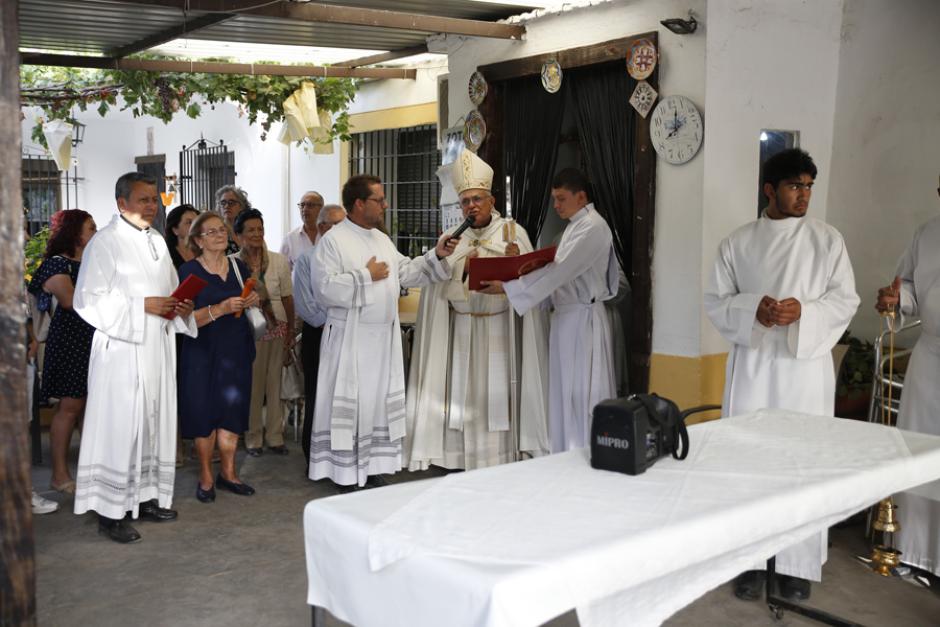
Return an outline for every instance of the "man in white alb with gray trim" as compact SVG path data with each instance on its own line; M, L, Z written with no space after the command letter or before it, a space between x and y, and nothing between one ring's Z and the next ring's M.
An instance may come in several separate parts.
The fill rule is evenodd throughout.
M405 390L401 340L397 303L401 287L415 287L449 279L450 267L443 259L453 252L456 242L443 235L433 250L413 260L400 254L389 237L382 230L386 201L381 179L370 175L356 175L343 186L342 197L349 218L333 227L315 247L311 266L311 281L318 305L328 312L321 347L309 471L311 480L327 478L342 486L364 485L370 475L398 472L402 466L402 439L405 433Z

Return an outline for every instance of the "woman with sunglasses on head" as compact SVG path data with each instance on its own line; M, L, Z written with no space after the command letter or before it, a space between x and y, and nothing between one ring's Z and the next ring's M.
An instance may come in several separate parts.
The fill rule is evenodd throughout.
M76 484L69 472L67 460L75 424L83 419L86 402L89 358L95 329L81 318L71 307L84 249L96 232L96 223L89 213L79 209L57 211L52 217L50 238L47 243L43 262L31 280L28 290L35 297L39 311L51 313L41 378L41 402L48 402L51 397L59 400L50 428L52 467L51 488L62 493L74 494ZM53 308L53 297L58 303Z
M247 430L248 425L252 364L255 357L255 346L251 328L246 316L235 317L236 313L259 303L258 293L252 291L246 299L241 297L242 289L233 266L237 264L241 277L249 277L249 269L243 262L226 257L228 230L222 219L216 214L208 212L200 215L192 224L190 232L190 245L196 257L179 268L180 282L194 274L208 283L195 299L194 315L200 333L197 338L184 338L180 360L179 409L183 438L194 438L200 464L200 475L196 491L197 498L202 502L215 501L215 485L246 497L254 493L254 489L238 479L235 467L235 453L239 435ZM217 446L221 456L221 470L213 480L211 467L212 452Z
M235 218L242 212L252 208L245 191L240 187L233 185L225 185L218 189L215 194L217 209L219 213L223 218L228 232L228 238L226 250L227 255L239 252L239 247L233 236Z

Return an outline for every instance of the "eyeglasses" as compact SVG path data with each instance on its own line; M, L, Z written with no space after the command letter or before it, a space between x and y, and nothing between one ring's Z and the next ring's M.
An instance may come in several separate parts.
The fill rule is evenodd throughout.
M371 201L375 202L381 206L384 206L386 203L386 199L383 195L383 197L373 198L375 197L369 197L364 200L366 201Z
M318 208L323 207L324 203L320 202L300 202L296 205L301 209L306 208Z
M216 228L204 230L199 236L202 237L213 237L217 235L222 235L227 234L227 229L223 227L219 228Z
M235 205L240 205L241 203L240 201L231 199L223 199L218 202L220 207L227 207Z
M460 205L465 208L471 206L471 204L475 205L479 205L489 198L489 196L485 196L473 195L474 196L467 197L460 199Z

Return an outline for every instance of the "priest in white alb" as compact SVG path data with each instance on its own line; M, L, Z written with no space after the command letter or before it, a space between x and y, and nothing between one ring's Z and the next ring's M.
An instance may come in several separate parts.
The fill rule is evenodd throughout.
M830 416L834 413L835 379L831 350L848 326L860 302L856 292L853 272L842 236L835 228L817 219L806 217L817 169L810 156L800 149L788 149L768 159L764 166L763 191L770 202L760 218L741 227L721 242L704 301L705 310L713 325L732 346L727 359L722 415L734 416L765 408L784 409L803 413ZM826 556L826 534L819 534L777 555L776 567L782 576L781 593L794 601L810 597L810 580L819 581ZM753 569L735 579L735 595L746 600L759 599L764 582L764 572Z
M897 422L897 428L940 436L940 344L940 217L934 217L917 229L909 246L898 262L894 284L880 289L877 304L879 311L897 310L904 316L919 318L922 324L920 335L912 353L905 378ZM901 527L896 536L896 546L901 552L901 561L940 576L940 481L935 481L893 496L898 509Z
M73 300L74 310L95 329L89 363L87 402L79 458L74 507L76 515L95 510L99 517L99 531L116 542L127 543L139 540L141 535L125 519L126 514L159 522L175 519L177 514L172 509L176 454L177 404L175 333L197 336L192 301L170 297L179 281L163 237L150 227L160 205L155 178L133 171L117 179L116 196L119 213L91 239L84 253Z
M462 234L450 260L450 279L423 289L417 320L407 397L406 465L412 470L426 469L431 464L450 469L474 469L513 461L517 449L532 456L548 454L547 413L548 377L547 367L547 325L543 312L533 308L522 318L520 352L510 352L510 324L516 324L506 297L468 290L469 263L472 258L511 256L533 252L526 230L496 213L491 192L493 169L471 151L463 150L451 168L451 177L464 217L474 221ZM515 442L510 412L511 392L510 369L511 354L521 375L521 400L519 404L519 442ZM451 236L458 226L444 232Z
M413 260L399 253L391 239L382 231L387 204L381 178L361 174L348 179L341 193L348 218L330 229L314 248L311 263L311 281L318 307L326 310L327 319L323 329L308 477L314 480L328 478L340 486L364 486L370 476L397 472L402 466L402 440L405 434L405 386L398 304L400 288L424 285L448 279L451 271L444 258L452 253L456 243L443 235L433 250Z
M589 200L589 182L583 173L574 169L566 169L556 174L552 182L552 194L556 211L561 218L569 221L558 245L554 262L512 281L486 281L483 292L489 294L505 294L517 313L522 316L536 307L552 308L549 348L549 433L552 453L588 446L592 409L599 401L615 397L612 330L604 302L614 297L618 290L619 268L613 248L610 228Z

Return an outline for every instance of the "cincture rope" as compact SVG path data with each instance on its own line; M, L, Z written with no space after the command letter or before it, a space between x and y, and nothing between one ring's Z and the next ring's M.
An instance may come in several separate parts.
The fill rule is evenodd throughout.
M895 321L896 323L895 311L892 310L883 314L889 332L888 337L889 341L888 362L888 388L887 395L882 394L882 420L884 425L890 426L890 411L893 395L893 371L894 359L895 337Z

